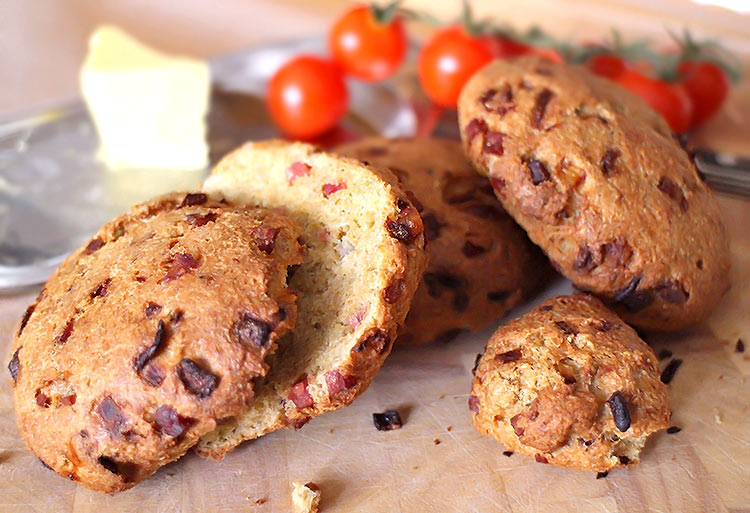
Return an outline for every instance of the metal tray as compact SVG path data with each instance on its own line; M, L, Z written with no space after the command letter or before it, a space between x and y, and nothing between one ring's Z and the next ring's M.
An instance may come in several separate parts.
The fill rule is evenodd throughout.
M87 240L101 225L133 204L167 191L196 189L206 174L208 169L192 172L139 170L117 173L109 171L96 157L98 138L85 104L79 99L50 108L0 121L0 291L43 282L66 255ZM279 45L252 49L214 59L210 63L213 87L208 123L208 135L211 163L244 141L279 136L266 114L262 99L266 84L276 69L292 56L302 53L323 54L325 50L323 39L295 41ZM373 86L350 81L351 110L329 142L359 135L378 133L391 137L413 135L416 130L416 115L411 105L397 89L397 79Z

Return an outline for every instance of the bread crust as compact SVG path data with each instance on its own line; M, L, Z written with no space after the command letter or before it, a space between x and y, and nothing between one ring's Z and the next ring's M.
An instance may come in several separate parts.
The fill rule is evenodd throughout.
M19 430L30 449L51 469L89 488L107 492L123 491L152 474L161 466L180 457L222 419L239 413L253 397L253 379L267 373L266 357L275 349L277 338L294 327L297 315L295 294L286 287L287 267L301 263L304 249L298 242L300 228L280 214L259 209L246 209L208 200L206 195L174 193L137 206L106 224L88 243L68 257L54 273L19 325L13 344L15 367L14 401Z
M445 139L369 137L335 148L339 154L360 159L372 165L388 168L397 175L404 189L416 199L425 227L426 240L430 251L429 265L396 343L403 345L419 345L436 341L445 343L464 331L476 331L500 319L523 299L532 295L554 273L541 251L531 243L525 233L503 209L494 196L490 183L475 172L464 155L459 142Z
M535 243L543 249L555 266L581 289L595 293L613 307L627 322L644 329L676 331L706 319L729 285L729 250L727 233L711 190L703 183L693 163L673 137L665 121L640 98L617 85L582 68L549 62L538 56L490 63L471 78L459 98L459 120L465 151L478 171L490 177L498 198Z
M661 382L657 359L652 351L631 328L592 295L579 295L552 297L527 314L501 327L491 336L475 370L469 404L475 428L481 433L495 438L510 450L535 458L538 462L599 472L638 463L640 450L650 434L668 427L670 412L667 387Z

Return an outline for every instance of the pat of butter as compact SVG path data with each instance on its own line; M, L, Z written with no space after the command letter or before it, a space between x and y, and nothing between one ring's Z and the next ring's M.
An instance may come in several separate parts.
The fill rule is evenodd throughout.
M105 26L97 29L90 39L88 55L81 71L82 92L97 129L100 141L99 156L111 170L135 168L146 169L177 169L192 170L205 168L208 164L205 117L208 109L210 86L210 70L204 61L167 55L148 47L117 28Z

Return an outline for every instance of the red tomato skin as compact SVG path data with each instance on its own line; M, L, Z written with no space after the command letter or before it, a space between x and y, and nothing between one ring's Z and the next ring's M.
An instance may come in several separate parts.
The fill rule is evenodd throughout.
M588 61L587 65L590 70L597 75L606 77L611 79L615 79L623 73L627 69L627 65L623 58L615 55L600 54L594 56Z
M554 62L560 63L565 61L558 51L552 48L537 48L514 40L506 37L484 36L480 39L490 51L495 58L512 58L527 55L538 55L546 58Z
M303 55L290 60L277 71L269 82L266 99L268 109L271 117L277 126L286 136L297 139L308 140L326 132L335 126L346 113L348 105L348 91L342 73L333 62L314 55Z
M692 102L685 88L678 84L671 84L646 76L635 70L627 69L615 79L620 85L643 98L651 107L662 115L674 133L683 133L689 131L693 108Z
M708 120L720 109L728 94L730 86L729 79L723 70L716 64L709 62L703 62L683 61L678 67L678 73L681 78L680 83L684 86L694 105L693 115L691 121L692 126L700 124Z
M551 48L543 48L533 47L530 53L536 55L543 57L553 62L558 63L563 63L565 60L561 54L555 49Z
M345 13L333 26L329 32L328 43L332 57L348 75L361 80L371 82L380 81L392 76L402 63L407 52L407 38L402 20L396 17L385 25L378 23L368 6L357 6Z
M418 60L418 75L423 88L428 97L435 103L444 107L455 108L462 87L474 73L492 60L493 56L490 50L482 39L471 37L461 26L451 26L436 32L433 36L421 49Z

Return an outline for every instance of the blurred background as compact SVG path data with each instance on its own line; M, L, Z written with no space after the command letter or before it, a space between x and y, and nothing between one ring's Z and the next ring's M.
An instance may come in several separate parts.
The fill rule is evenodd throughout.
M333 19L354 2L342 0L154 0L1 0L0 12L0 115L78 95L77 73L85 55L88 36L95 27L104 23L116 24L148 44L166 51L208 57L238 50L251 45L313 35L323 35ZM665 27L674 29L689 28L698 36L719 36L724 46L750 56L750 0L523 0L472 0L472 4L478 16L491 16L520 28L538 25L553 35L581 40L597 39L608 35L616 27L629 37L649 36L656 40L668 41ZM404 6L427 11L439 18L446 20L457 16L461 8L460 0L406 0ZM414 25L410 33L416 37L428 33L429 27ZM732 7L719 7L711 3Z

